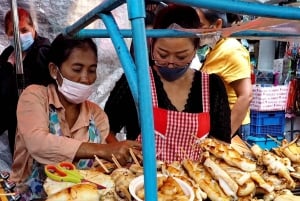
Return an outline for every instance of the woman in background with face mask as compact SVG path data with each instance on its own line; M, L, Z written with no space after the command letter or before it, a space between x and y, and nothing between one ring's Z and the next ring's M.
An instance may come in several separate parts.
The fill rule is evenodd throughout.
M49 39L39 36L36 30L31 16L29 12L22 8L18 8L19 26L20 41L22 53L23 63L23 69L25 77L25 87L31 84L40 84L47 85L49 82L49 76L47 63L45 55L49 49L50 45ZM12 11L8 11L5 16L4 21L5 28L5 32L10 42L10 46L4 50L1 56L1 59L6 61L11 64L11 66L15 72L14 66L16 65L14 48L15 46L14 39L14 35Z
M22 8L18 8L19 26L20 42L22 50L22 58L24 82L18 82L21 80L17 80L17 75L14 46L15 48L13 21L12 11L8 11L5 16L4 21L5 31L7 38L10 42L10 46L3 51L0 56L0 107L1 112L0 119L0 136L4 131L8 130L9 145L11 153L13 154L16 128L16 110L18 98L18 89L22 89L31 84L37 84L48 85L50 78L46 58L46 54L50 46L50 41L46 38L39 36L36 31L33 21L29 12Z
M18 183L26 184L26 189L22 196L27 200L43 197L42 185L45 178L43 164L53 164L64 161L69 161L75 163L79 169L89 168L93 165L94 155L110 161L113 153L120 163L124 165L131 160L129 150L129 148L135 148L140 149L140 143L133 141L126 141L109 143L109 126L107 117L104 111L97 105L87 100L93 91L96 79L97 61L97 48L94 42L90 39L70 39L60 35L53 41L49 54L49 69L53 82L46 87L39 85L32 85L26 88L22 93L19 100L17 112L18 128L16 138L15 152L11 177L10 179Z
M247 137L250 136L250 105L252 98L251 69L249 51L245 48L241 42L234 38L227 38L221 37L208 44L203 44L203 47L206 51L199 49L199 58L202 58L202 65L200 71L208 73L214 73L221 77L225 85L231 110L231 124L232 136L239 135L243 140L247 140ZM202 23L201 28L213 28L217 30L228 27L227 17L226 13L214 10L197 8L197 12Z
M197 146L193 146L197 140L208 136L212 136L225 141L230 142L230 111L225 88L221 79L215 74L210 75L194 70L189 67L198 47L199 39L195 38L152 38L150 45L151 62L150 73L154 121L157 158L166 162L179 161L185 158L195 159L199 159L200 151ZM111 134L117 134L122 127L126 128L128 139L139 139L140 130L137 112L134 101L129 89L125 76L123 75L117 83L110 95L105 107L105 111L108 115L110 123ZM154 22L153 29L181 29L179 28L194 29L199 28L200 22L196 11L191 7L175 5L171 5L162 9L158 12Z

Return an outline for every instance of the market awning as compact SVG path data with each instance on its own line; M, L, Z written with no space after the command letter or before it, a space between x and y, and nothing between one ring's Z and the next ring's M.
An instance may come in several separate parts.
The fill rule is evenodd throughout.
M281 40L300 39L300 21L296 20L279 19L273 18L269 18L259 17L259 18L243 23L239 25L228 28L225 28L220 31L223 37L232 37L252 39L262 39Z

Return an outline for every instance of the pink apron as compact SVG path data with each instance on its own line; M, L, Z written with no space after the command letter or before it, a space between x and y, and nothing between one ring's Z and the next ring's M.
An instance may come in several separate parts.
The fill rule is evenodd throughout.
M150 71L151 85L154 121L155 136L157 159L165 162L180 161L186 158L193 160L199 159L201 151L197 143L198 140L206 137L210 130L209 100L209 78L208 74L202 73L202 91L203 113L190 113L166 110L167 109L158 108L158 104L154 78L151 69ZM142 140L139 138L142 136L139 136L138 140Z

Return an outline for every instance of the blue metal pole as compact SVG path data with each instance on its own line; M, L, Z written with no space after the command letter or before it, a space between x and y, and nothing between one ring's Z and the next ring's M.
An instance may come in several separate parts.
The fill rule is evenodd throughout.
M101 4L96 7L82 17L72 25L65 28L63 32L64 35L67 35L72 36L77 32L90 24L94 21L98 19L99 19L97 15L98 13L105 12L109 12L117 7L121 5L126 1L124 0L104 0Z
M250 30L247 30L238 32L232 34L231 37L244 38L249 38L254 37L262 39L268 38L281 39L286 38L295 39L300 37L300 32L299 34L289 33L277 33L273 32L259 31Z
M145 8L144 1L140 0L127 0L128 11L129 19L131 20L133 37L133 41L135 56L135 60L137 68L138 89L139 99L139 110L141 127L142 139L143 162L144 166L144 177L145 199L147 201L157 201L157 196L156 165L154 128L153 113L152 104L152 100L150 88L150 83L149 66L146 35L145 30Z
M291 19L300 20L300 8L290 7L286 7L274 5L251 2L248 2L236 0L209 0L211 1L205 0L164 0L165 3L177 3L197 7L210 9L228 12L232 13L245 14L249 15L266 17L286 19ZM159 2L162 0L154 0L153 1Z
M135 69L135 64L123 38L121 34L120 35L120 30L118 29L117 24L110 12L105 14L101 13L99 15L102 20L107 28L109 36L110 36L112 41L123 68L131 90L131 92L134 98L136 103L138 102L138 95L137 78Z
M149 37L159 38L162 37L198 37L198 34L196 33L189 32L176 30L160 29L149 29L151 30L146 30L146 36ZM74 35L74 37L83 38L91 38L89 37L96 38L105 38L110 37L110 35L108 31L103 29L83 29ZM119 30L120 34L125 38L131 38L133 37L132 30L130 29L123 29Z

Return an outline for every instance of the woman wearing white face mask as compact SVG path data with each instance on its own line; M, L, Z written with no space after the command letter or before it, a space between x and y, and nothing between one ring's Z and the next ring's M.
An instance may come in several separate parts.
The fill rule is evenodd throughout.
M48 85L50 78L46 58L45 56L50 46L50 41L46 38L39 36L36 31L34 24L29 12L22 8L18 8L20 41L22 50L24 82L17 85L16 74L16 66L14 46L15 46L13 37L14 33L12 11L7 12L4 19L5 31L7 38L10 42L10 46L3 51L0 56L0 104L1 108L0 127L0 135L6 130L8 130L9 144L12 153L14 148L16 124L16 110L18 98L18 88L22 89L31 84L37 84Z
M49 54L49 69L53 82L46 87L38 85L32 85L26 88L22 93L19 100L17 113L18 127L16 138L15 154L13 164L11 179L16 182L21 183L26 183L29 188L23 195L25 200L29 200L39 198L43 196L42 188L44 177L43 164L53 164L65 161L73 162L79 169L92 167L95 155L106 160L110 160L113 153L120 163L124 165L131 160L129 150L131 147L136 152L140 151L140 143L133 141L126 141L118 142L110 143L109 128L108 119L104 111L97 105L86 99L91 95L96 78L97 62L97 48L94 42L90 39L70 39L60 35L52 42Z
M199 50L199 58L203 57L201 71L208 73L214 73L221 77L225 85L231 110L231 127L233 136L237 134L245 141L250 134L250 105L252 98L251 71L249 51L236 39L232 38L224 38L222 37L217 40L213 40L209 45L208 51ZM218 11L198 8L197 11L202 24L201 28L205 28L212 27L216 29L220 29L228 26L227 18L226 14Z

